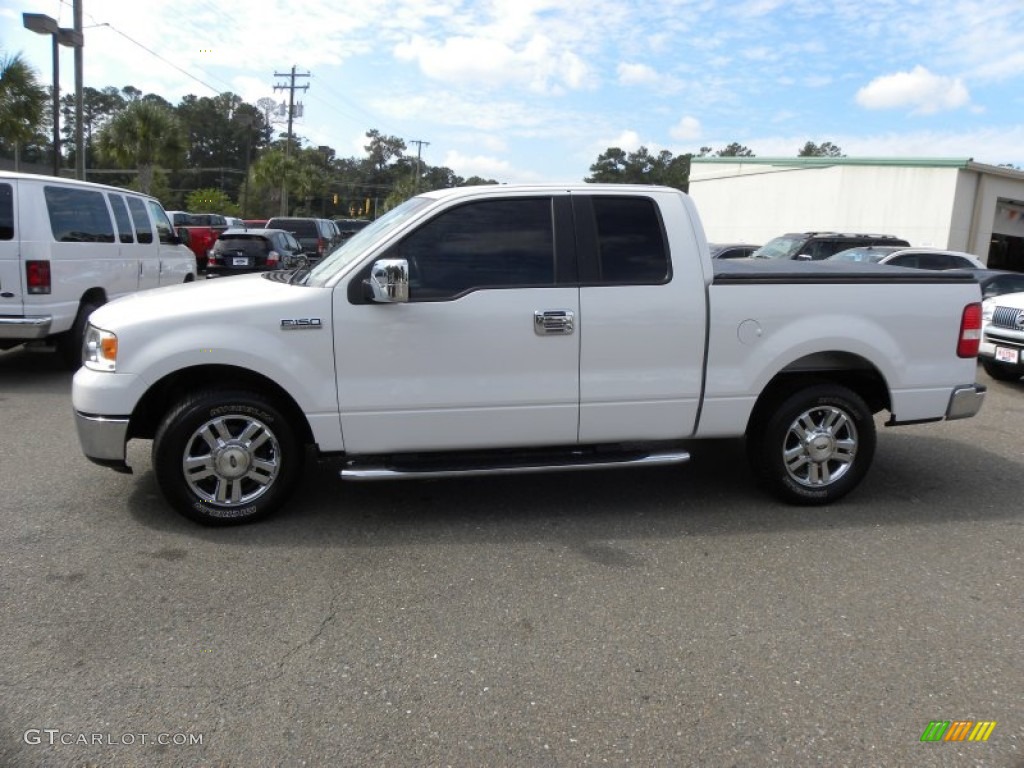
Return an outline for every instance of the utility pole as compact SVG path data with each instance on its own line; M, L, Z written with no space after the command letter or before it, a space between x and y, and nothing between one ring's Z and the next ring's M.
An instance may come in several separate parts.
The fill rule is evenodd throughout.
M421 158L422 148L424 145L429 146L430 142L419 140L409 140L409 144L417 144L417 156L416 173L414 185L414 192L418 193L419 189L420 179Z
M274 77L286 77L290 78L289 84L274 84L274 90L289 90L287 136L285 152L286 161L290 154L293 137L292 134L293 120L295 112L295 103L294 98L296 90L307 90L309 85L296 86L295 82L297 77L310 77L309 73L297 74L295 64L289 73L274 73ZM281 201L280 216L288 216L288 193L286 180L282 178Z
M78 42L74 49L75 108L75 178L79 180L85 180L85 159L83 121L83 52L84 40L82 36L83 28L83 17L82 0L73 0L73 28L76 34Z

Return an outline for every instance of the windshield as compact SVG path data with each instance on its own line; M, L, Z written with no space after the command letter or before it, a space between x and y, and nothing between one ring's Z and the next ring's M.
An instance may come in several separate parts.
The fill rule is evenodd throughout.
M355 234L319 263L299 282L309 285L322 286L366 253L366 248L375 242L385 239L389 234L400 227L410 218L426 207L433 204L434 200L424 197L414 197L403 203Z
M788 237L784 236L775 238L770 241L757 250L752 254L752 258L787 259L792 259L806 241L806 237Z

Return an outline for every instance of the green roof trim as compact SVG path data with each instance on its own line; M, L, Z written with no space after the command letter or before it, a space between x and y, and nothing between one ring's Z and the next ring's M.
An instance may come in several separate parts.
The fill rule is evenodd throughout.
M742 164L805 167L846 165L873 166L966 168L973 162L973 158L901 158L885 157L879 158L821 157L699 157L694 156L691 163L726 164Z

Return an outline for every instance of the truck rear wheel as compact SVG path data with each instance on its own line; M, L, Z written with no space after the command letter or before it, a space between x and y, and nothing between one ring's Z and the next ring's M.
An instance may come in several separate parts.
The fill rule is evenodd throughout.
M789 503L803 505L821 505L837 500L857 486L871 465L876 443L876 432L872 413L861 397L847 387L826 383L806 387L779 401L765 404L752 422L747 435L748 456L753 470L763 484L776 496Z
M189 396L172 408L159 427L153 442L152 459L158 483L169 502L184 516L205 525L226 525L250 522L266 517L285 502L300 474L304 451L285 417L269 399L253 392L213 390Z

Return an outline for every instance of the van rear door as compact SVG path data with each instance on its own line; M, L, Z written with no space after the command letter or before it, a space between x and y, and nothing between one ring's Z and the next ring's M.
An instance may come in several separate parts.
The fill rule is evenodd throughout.
M17 181L10 179L0 179L0 316L24 316L24 294L23 273L19 246L17 204Z

